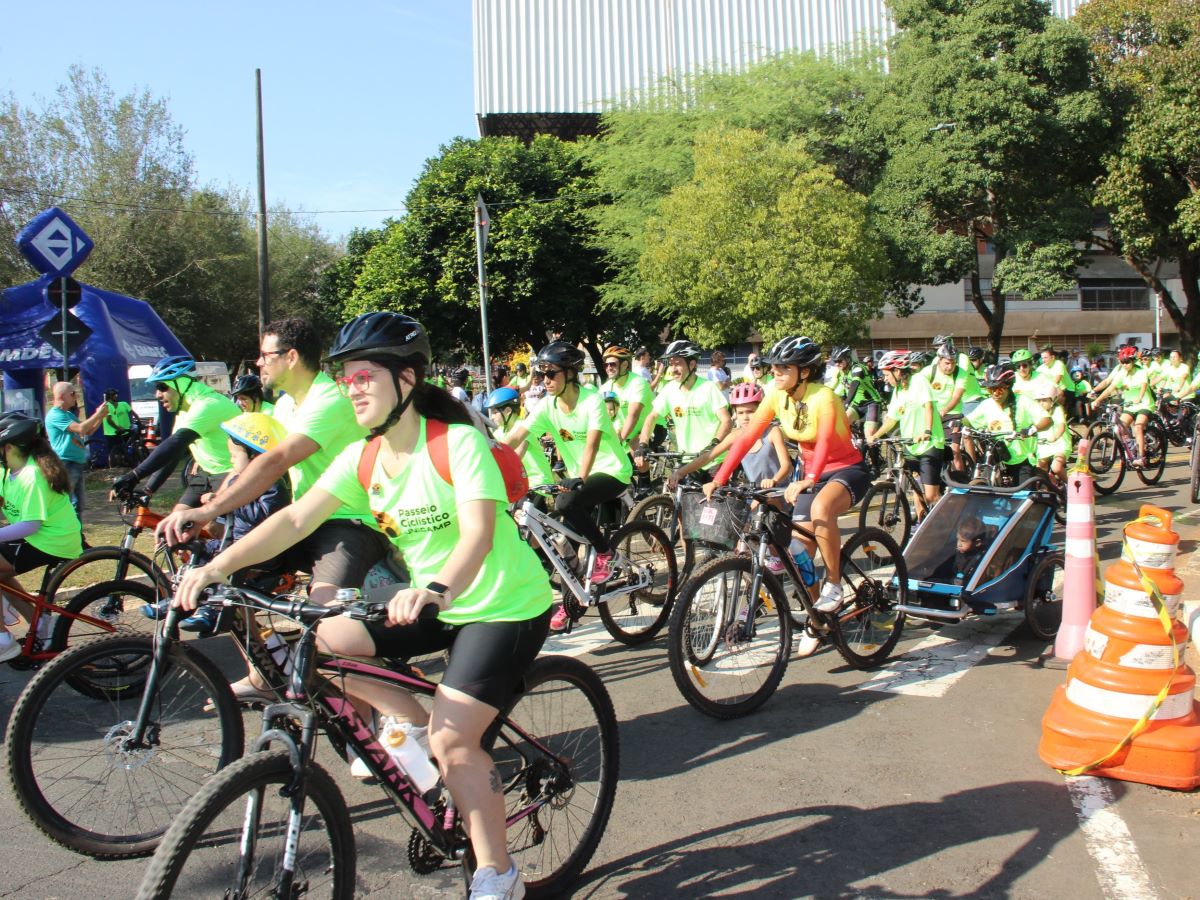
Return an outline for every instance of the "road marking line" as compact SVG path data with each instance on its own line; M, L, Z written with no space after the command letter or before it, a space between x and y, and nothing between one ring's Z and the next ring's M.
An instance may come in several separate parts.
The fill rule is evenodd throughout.
M1152 882L1138 855L1137 849L1127 825L1113 806L1114 796L1105 780L1094 776L1067 777L1067 787L1077 812L1087 848L1096 865L1096 876L1105 897L1114 900L1156 900L1157 895Z
M890 663L887 668L860 685L858 689L928 697L941 697L972 667L979 662L1017 626L1019 620L1009 616L973 618L961 623L946 626L923 640Z
M578 657L595 650L613 640L598 618L594 620L576 624L570 634L560 633L551 633L543 645L542 653Z

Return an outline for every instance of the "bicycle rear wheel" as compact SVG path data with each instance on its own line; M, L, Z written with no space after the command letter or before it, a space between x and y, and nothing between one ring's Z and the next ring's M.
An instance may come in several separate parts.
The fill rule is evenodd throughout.
M841 585L843 589L843 604L833 620L832 635L839 652L850 666L860 669L874 668L886 660L898 641L904 625L905 614L896 608L905 601L907 594L907 573L901 551L890 536L878 529L865 527L843 544L841 559Z
M555 896L563 892L588 864L601 840L613 806L619 774L619 732L611 700L599 676L581 661L561 656L546 656L536 660L524 681L525 686L502 721L485 738L504 786L506 813L510 818L538 803L541 807L508 827L508 850L519 868L529 897Z
M91 586L71 596L62 606L67 612L92 618L95 622L60 614L55 621L50 648L61 653L68 645L75 646L91 638L117 634L128 635L149 633L153 628L153 622L141 615L140 608L159 599L152 585L127 580L105 582Z
M1147 424L1144 431L1145 461L1144 468L1136 470L1139 477L1144 484L1151 485L1156 484L1160 481L1165 470L1167 450L1167 441L1165 433L1161 426L1153 422Z
M1087 452L1087 462L1096 492L1102 495L1112 494L1120 485L1125 473L1125 458L1117 436L1111 429L1104 428L1095 432Z
M1190 458L1191 469L1190 476L1190 497L1193 504L1200 503L1200 427L1193 431Z
M55 569L47 588L46 597L61 605L70 594L92 585L104 582L133 579L152 587L157 583L164 595L170 591L169 579L150 558L137 551L126 551L119 547L90 547L79 557L62 563Z
M255 753L236 761L206 783L175 819L146 870L137 895L139 899L300 896L350 900L355 892L356 846L346 802L329 774L314 762L306 765L301 826L295 852L294 881L289 891L279 884L285 850L290 803L286 790L294 776L287 747ZM247 824L252 833L244 834Z
M873 527L881 529L895 540L898 546L905 546L912 529L912 515L906 495L896 491L895 484L889 481L874 484L868 491L861 504L859 516L859 528Z
M148 724L147 747L126 750L122 742L133 730L154 648L151 638L112 636L63 652L38 672L19 697L9 722L6 739L8 772L12 788L23 811L49 838L76 852L103 859L127 858L151 853L176 814L207 779L242 754L244 724L225 677L206 657L179 643L169 649ZM95 689L109 685L108 694L85 696L78 692L79 682ZM204 709L211 698L214 711Z
M665 532L645 521L634 521L624 525L611 537L611 547L617 554L611 579L599 587L602 594L620 590L626 586L634 589L622 592L599 604L599 615L605 627L613 638L627 645L641 644L654 638L667 622L677 585L676 557Z
M686 585L672 613L668 641L669 662L674 681L688 703L705 714L724 720L744 715L761 706L775 691L786 669L791 649L792 622L781 586L771 572L763 571L757 598L751 596L753 565L749 558L727 555L702 566Z

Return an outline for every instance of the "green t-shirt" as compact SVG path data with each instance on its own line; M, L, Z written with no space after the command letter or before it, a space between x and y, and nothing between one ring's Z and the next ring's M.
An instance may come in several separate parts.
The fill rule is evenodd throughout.
M870 402L878 403L881 399L880 395L874 384L867 367L861 363L856 363L851 366L847 376L848 381L857 381L857 386L854 397L849 399L848 406L857 406Z
M366 436L368 430L357 423L351 402L342 396L332 378L324 372L318 372L301 405L297 407L293 396L286 394L278 398L272 416L285 427L289 435L301 434L318 444L320 449L289 469L293 499L298 500L318 481L322 474L347 446L360 440ZM360 502L357 506L343 506L330 518L335 519L358 519L368 523L372 521L370 510L366 504Z
M1049 414L1034 401L1018 394L1015 398L1015 420L1010 406L1002 406L989 396L971 413L963 419L973 428L992 432L1023 431ZM1037 435L1004 441L1009 453L1008 463L1016 465L1027 462L1036 464Z
M1057 359L1047 367L1044 363L1039 364L1035 371L1034 376L1042 378L1061 389L1066 389L1070 380L1066 365L1062 360Z
M1013 380L1012 389L1013 393L1027 398L1032 400L1035 390L1042 385L1048 385L1053 388L1055 386L1048 379L1044 379L1036 372L1028 378L1023 379L1018 372Z
M1150 373L1148 369L1136 367L1130 372L1122 366L1113 375L1113 385L1115 390L1120 393L1124 409L1128 412L1149 412L1152 408L1151 395L1149 390L1142 391L1148 384Z
M531 410L525 423L530 439L535 441L544 434L549 434L557 447L568 477L577 477L589 432L597 429L602 434L590 474L606 474L628 484L632 475L632 465L629 455L619 441L600 394L593 386L582 386L574 409L569 414L560 408L556 398L548 395Z
M226 473L232 470L226 434L219 426L226 421L243 413L239 406L232 400L200 381L195 381L187 388L183 399L187 406L178 413L175 424L175 430L188 429L200 436L190 445L190 452L197 466L205 472L214 475Z
M539 439L531 435L526 439L526 449L522 456L523 467L531 487L546 484L554 484L557 480L554 476L550 463L542 449ZM511 429L507 430L493 426L493 433L496 440L503 441ZM513 427L522 423L518 421Z
M131 408L130 404L124 401L119 401L115 404L105 401L108 411L102 423L103 434L107 436L115 435L119 430L126 431L130 429L130 418Z
M601 396L610 391L618 396L618 410L614 423L618 436L628 416L630 405L641 404L642 409L635 427L625 444L640 434L644 424L649 415L654 399L654 395L647 381L637 374L631 372L624 375L624 383L620 384L620 379L609 379L600 389Z
M449 424L446 443L453 485L441 479L426 449L426 426L423 418L417 444L405 468L392 478L386 476L378 459L373 470L369 496L358 479L358 465L366 442L359 441L346 446L315 485L340 500L345 507L368 506L382 530L403 555L415 585L424 586L436 579L460 540L458 504L487 499L496 503L496 520L492 546L472 584L438 618L451 625L485 621L521 621L541 615L553 602L549 580L531 547L521 539L513 519L507 514L508 503L502 478L485 437L472 425Z
M1160 370L1161 381L1159 385L1159 390L1177 395L1183 392L1189 383L1191 372L1186 362L1181 362L1177 365L1172 365L1168 362L1164 364Z
M887 418L897 421L900 435L908 444L905 451L917 457L931 450L944 448L944 434L940 415L937 410L930 384L921 373L912 373L907 388L896 386L893 390L887 409ZM931 440L921 440L926 428L926 404L933 404L931 435Z
M67 493L57 493L51 489L35 461L31 459L18 471L8 471L0 484L0 491L3 497L3 512L9 523L42 521L42 528L25 538L28 544L44 553L66 559L76 558L82 554L82 526Z
M954 407L947 411L946 415L960 415L963 411L962 402L983 394L972 371L959 366L954 373L946 374L937 367L929 384L936 408L934 413L940 417L940 411L958 389L962 388L963 392ZM973 385L975 393L970 393Z
M686 454L697 455L713 443L721 423L719 412L728 406L726 399L716 384L696 377L689 389L684 389L678 381L667 382L661 389L653 403L654 414L673 420L676 444L679 451ZM714 465L721 460L713 460Z

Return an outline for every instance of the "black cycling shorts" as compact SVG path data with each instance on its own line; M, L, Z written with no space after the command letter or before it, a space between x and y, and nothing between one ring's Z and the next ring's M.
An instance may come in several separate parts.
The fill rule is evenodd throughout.
M872 422L878 424L880 421L880 403L872 400L855 405L853 408L863 422Z
M66 559L43 552L36 548L24 539L10 541L0 542L0 555L14 567L16 574L21 574L44 566L55 567Z
M919 472L922 486L942 486L941 474L944 460L944 451L939 448L932 448L918 457L910 457L905 459L905 468L911 471Z
M812 491L800 495L794 504L792 517L794 521L810 521L811 507L817 495L827 483L836 482L843 485L850 494L852 507L861 501L872 484L873 476L865 461L834 470L824 472L814 485Z
M407 626L388 626L378 623L364 623L374 643L377 656L406 659L448 649L450 658L440 684L464 693L499 710L506 707L520 681L535 660L549 632L551 607L535 618L521 621L485 622L451 625L435 620L420 620Z

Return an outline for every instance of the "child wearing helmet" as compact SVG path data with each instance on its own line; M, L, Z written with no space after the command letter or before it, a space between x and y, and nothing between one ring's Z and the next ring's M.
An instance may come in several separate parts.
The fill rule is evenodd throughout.
M496 440L503 442L514 430L520 422L520 398L517 390L509 385L492 390L486 399L484 407L493 424L493 433ZM553 484L557 482L549 462L539 443L526 440L515 448L520 455L530 486Z
M218 536L205 542L203 550L196 553L194 563L202 565L214 559L223 548L243 537L291 501L291 486L286 476L280 479L258 498L215 520L209 530ZM249 412L222 423L221 428L227 436L228 447L233 467L226 481L230 485L246 468L252 459L275 448L288 436L284 426L264 412ZM178 624L182 630L212 635L221 611L217 607L204 606ZM275 571L283 566L281 555L253 567L257 570ZM211 496L204 496L201 502L208 502ZM164 600L163 611L169 602Z
M9 524L0 527L0 595L5 585L20 589L16 576L44 566L55 566L82 553L82 525L71 504L67 469L51 447L42 420L11 411L0 418L0 490L4 515ZM21 644L12 637L0 615L0 662L12 659L21 654ZM55 616L43 614L38 621L38 638L45 640L51 636ZM27 620L32 621L33 607L16 597L6 598Z
M1036 387L1033 398L1051 417L1051 424L1037 433L1037 447L1036 454L1038 467L1044 471L1048 471L1061 481L1065 476L1065 465L1072 448L1071 433L1067 428L1067 419L1063 404L1059 402L1058 393L1050 383L1043 383Z

